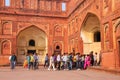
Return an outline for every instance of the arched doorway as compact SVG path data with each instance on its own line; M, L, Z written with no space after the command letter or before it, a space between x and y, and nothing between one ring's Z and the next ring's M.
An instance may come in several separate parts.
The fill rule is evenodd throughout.
M56 54L60 53L61 55L62 51L62 46L61 42L55 42L54 45L54 53Z
M17 46L18 60L19 63L23 63L23 62L25 58L28 53L34 53L32 54L37 53L39 56L39 60L40 58L39 62L42 64L44 61L44 57L47 52L46 50L47 44L47 38L46 33L42 30L33 25L34 26L31 26L23 30L18 34L17 39Z
M80 34L83 41L83 53L85 54L89 54L90 51L94 51L95 52L100 53L101 47L101 39L100 26L100 22L97 16L91 13L88 13L86 17L83 22L81 29L81 34Z

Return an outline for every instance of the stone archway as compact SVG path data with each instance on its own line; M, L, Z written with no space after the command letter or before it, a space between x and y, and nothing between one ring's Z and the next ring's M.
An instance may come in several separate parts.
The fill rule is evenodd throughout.
M81 28L81 34L80 35L83 41L83 53L85 54L89 54L90 51L94 51L95 52L100 53L101 47L101 35L100 31L101 33L100 28L100 22L98 18L95 14L89 13L88 13L83 22Z
M44 57L47 52L46 50L47 44L47 37L45 32L37 27L33 25L31 26L26 28L20 32L19 33L17 37L17 46L18 60L19 63L23 63L24 60L27 54L27 53L31 52L35 52L38 53L38 54L40 58L39 59L41 60L39 60L42 65L44 61Z

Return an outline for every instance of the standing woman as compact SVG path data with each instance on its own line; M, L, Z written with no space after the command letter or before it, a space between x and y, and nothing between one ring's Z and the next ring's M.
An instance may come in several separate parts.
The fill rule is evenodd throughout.
M49 71L52 66L53 70L56 70L55 67L54 61L55 63L54 58L54 54L52 54L52 56L50 58L50 63L48 69Z
M26 57L28 64L28 69L26 70L30 70L30 66L31 66L30 62L31 58L29 52Z

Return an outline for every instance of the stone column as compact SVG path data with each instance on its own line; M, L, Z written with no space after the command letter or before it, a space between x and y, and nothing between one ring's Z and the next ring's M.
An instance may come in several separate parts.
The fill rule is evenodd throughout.
M68 24L64 25L64 32L63 30L64 34L64 36L63 34L64 38L64 52L68 52L68 29L67 25Z
M0 0L0 7L4 7L4 0Z
M30 9L30 0L25 0L24 3L24 8L26 9Z
M49 29L48 42L48 54L51 55L53 54L53 32L54 28L53 30L53 24L50 24Z

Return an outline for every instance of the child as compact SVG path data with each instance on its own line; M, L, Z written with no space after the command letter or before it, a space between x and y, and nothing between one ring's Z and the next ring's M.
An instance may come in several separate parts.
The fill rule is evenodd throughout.
M25 61L24 59L23 68L27 68L28 67L28 63L26 59Z

